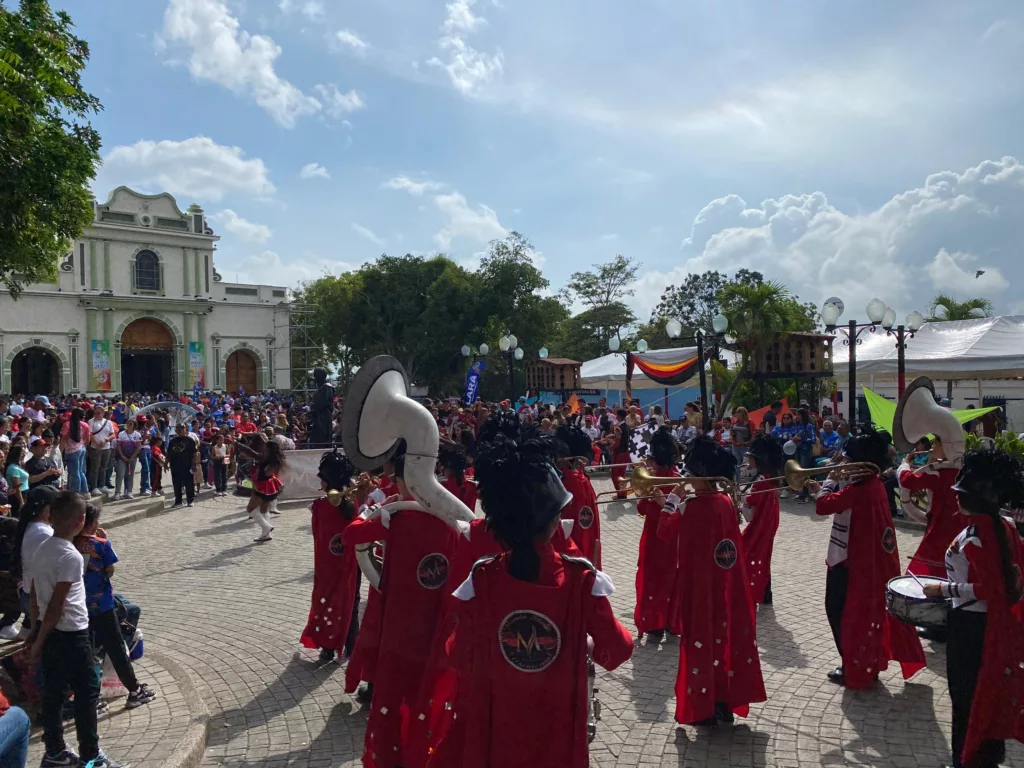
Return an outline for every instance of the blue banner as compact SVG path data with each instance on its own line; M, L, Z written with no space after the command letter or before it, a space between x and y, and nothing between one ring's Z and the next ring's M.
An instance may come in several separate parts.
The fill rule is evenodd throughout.
M476 401L478 394L480 375L485 367L485 361L481 359L473 362L467 374L465 395L464 400L467 405L471 405Z

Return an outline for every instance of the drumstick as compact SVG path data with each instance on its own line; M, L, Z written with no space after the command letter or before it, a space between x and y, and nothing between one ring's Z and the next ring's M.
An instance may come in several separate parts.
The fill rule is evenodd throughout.
M908 573L922 589L923 590L925 586L923 582L913 573L912 572L908 572Z

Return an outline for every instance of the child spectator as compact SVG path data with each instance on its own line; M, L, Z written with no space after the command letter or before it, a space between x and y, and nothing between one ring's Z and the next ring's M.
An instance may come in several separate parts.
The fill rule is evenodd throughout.
M41 616L38 633L31 649L30 660L35 663L42 659L44 686L42 715L45 752L40 768L84 765L92 761L93 768L121 768L121 764L109 758L100 750L97 728L97 707L100 691L89 635L89 619L84 581L84 559L71 542L81 531L85 521L85 502L75 493L67 491L58 494L51 507L51 523L55 534L40 545L31 565L33 615ZM69 686L74 693L75 720L80 756L66 746L62 716L64 697Z
M74 540L75 547L86 560L84 577L87 607L89 615L89 629L95 651L102 649L110 659L120 681L129 692L125 708L133 709L148 703L157 696L147 685L138 682L121 633L120 625L115 612L115 603L111 580L118 559L110 543L99 529L100 508L92 503L86 505L85 523L80 534Z
M214 435L212 444L210 448L210 453L215 485L215 496L226 496L228 464L230 460L228 447L222 434Z
M163 437L158 434L154 435L151 434L150 439L152 462L152 473L151 486L154 494L159 494L163 492L162 485L162 478L163 472L167 470L166 459L163 452L163 445L164 441Z

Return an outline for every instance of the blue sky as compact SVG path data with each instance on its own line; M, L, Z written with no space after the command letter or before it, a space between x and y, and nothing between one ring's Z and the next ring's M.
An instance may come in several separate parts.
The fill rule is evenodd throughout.
M991 297L1001 312L1024 310L1016 288L1024 277L1024 169L1023 109L1024 6L1007 0L864 2L717 0L553 3L542 0L106 0L102 3L65 2L93 52L85 82L106 107L97 119L106 157L94 189L101 201L118 184L175 194L181 207L200 202L221 237L216 264L225 277L286 284L353 267L381 254L445 252L471 266L490 240L513 228L529 236L554 290L572 273L623 252L643 263L633 303L644 318L663 289L692 270L754 268L786 283L806 301L841 295L856 317L875 294L903 313L926 305L937 291Z

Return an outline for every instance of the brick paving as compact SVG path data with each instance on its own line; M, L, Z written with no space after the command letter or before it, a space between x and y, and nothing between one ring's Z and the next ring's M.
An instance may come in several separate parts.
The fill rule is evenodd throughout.
M305 507L284 508L272 544L252 544L257 528L246 520L242 499L202 499L196 507L142 520L110 532L123 564L114 579L117 589L142 605L147 646L188 669L212 716L203 766L320 767L357 765L367 717L361 706L343 692L343 670L337 665L316 669L314 653L300 648L297 638L305 622L312 579L312 546ZM604 713L591 754L594 768L689 766L740 768L834 765L937 766L948 760L949 708L942 646L926 645L929 667L905 684L894 664L873 691L849 692L826 681L825 674L838 660L824 613L824 559L829 523L814 516L813 508L786 501L773 562L774 605L758 612L758 631L768 702L752 706L749 718L715 731L675 726L672 717L678 643L671 638L659 646L639 645L631 661L613 673L599 672L598 685ZM605 566L618 589L611 602L620 618L631 627L636 553L641 524L632 504L615 504L601 508ZM165 707L176 700L167 694L158 703L105 723L108 734L122 721L120 741L106 742L112 753L123 744L127 750L159 738L189 718L184 707L166 719ZM916 548L919 532L901 529L897 535L904 559ZM1024 768L1024 749L1013 743L1007 764ZM157 765L152 758L136 764Z

